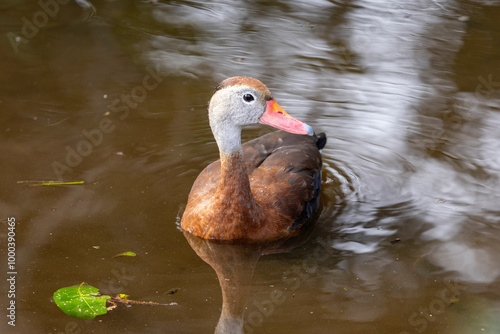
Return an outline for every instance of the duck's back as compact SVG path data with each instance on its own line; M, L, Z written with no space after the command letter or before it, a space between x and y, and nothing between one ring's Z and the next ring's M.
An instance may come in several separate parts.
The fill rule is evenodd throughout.
M321 169L322 159L319 151L326 145L326 137L324 133L313 136L296 135L280 130L265 135L243 144L243 152L247 167L252 192L257 201L271 210L279 211L283 215L289 216L292 223L289 228L295 227L314 213L318 206L321 183Z

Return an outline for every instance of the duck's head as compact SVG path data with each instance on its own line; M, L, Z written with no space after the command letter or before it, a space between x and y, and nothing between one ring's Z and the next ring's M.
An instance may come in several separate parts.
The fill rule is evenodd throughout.
M209 118L212 131L219 146L221 153L232 153L241 149L241 129L246 125L258 123L266 124L282 130L297 134L310 135L314 135L314 130L308 125L288 115L274 99L266 86L257 79L246 77L232 77L223 81L217 86L209 104Z

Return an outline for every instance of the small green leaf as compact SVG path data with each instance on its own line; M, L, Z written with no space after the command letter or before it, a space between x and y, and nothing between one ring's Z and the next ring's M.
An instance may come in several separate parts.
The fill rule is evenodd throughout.
M127 256L134 257L136 256L136 253L130 251L126 251L128 252L121 253L114 256L115 257Z
M116 297L120 297L119 298L124 300L128 300L128 299L130 296L126 294L120 294Z
M85 184L85 181L71 181L67 182L59 181L44 181L28 180L25 180L21 181L17 181L18 184L22 184L26 183L31 186L51 186L70 185L76 185Z
M60 309L65 313L71 316L83 319L93 319L95 316L105 314L107 313L106 305L106 301L112 297L105 295L99 295L99 289L95 288L83 282L79 285L62 288L56 291L53 296L55 302Z

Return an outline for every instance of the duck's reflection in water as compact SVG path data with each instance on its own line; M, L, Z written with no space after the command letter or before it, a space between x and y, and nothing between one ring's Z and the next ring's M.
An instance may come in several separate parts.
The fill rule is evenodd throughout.
M314 225L310 223L292 238L273 242L245 244L233 243L223 243L215 241L202 239L184 231L184 234L190 245L198 255L202 259L214 269L218 277L222 292L223 302L221 315L215 331L216 334L237 334L244 333L244 314L251 289L251 285L254 271L259 258L263 255L287 252L300 245L306 241L310 235Z

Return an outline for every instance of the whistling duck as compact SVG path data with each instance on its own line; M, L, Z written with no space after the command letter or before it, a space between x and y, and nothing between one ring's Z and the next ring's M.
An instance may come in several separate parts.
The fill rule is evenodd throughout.
M232 77L223 81L217 86L209 104L209 123L220 152L220 160L215 161L204 169L193 184L181 222L182 229L202 238L224 241L242 241L255 242L275 240L288 237L308 218L312 216L318 207L321 182L321 158L320 151L326 143L326 137L323 133L316 135L310 126L288 115L277 103L266 86L256 79L245 77ZM255 123L262 123L285 131L276 131L250 141L241 146L241 131L244 126Z

